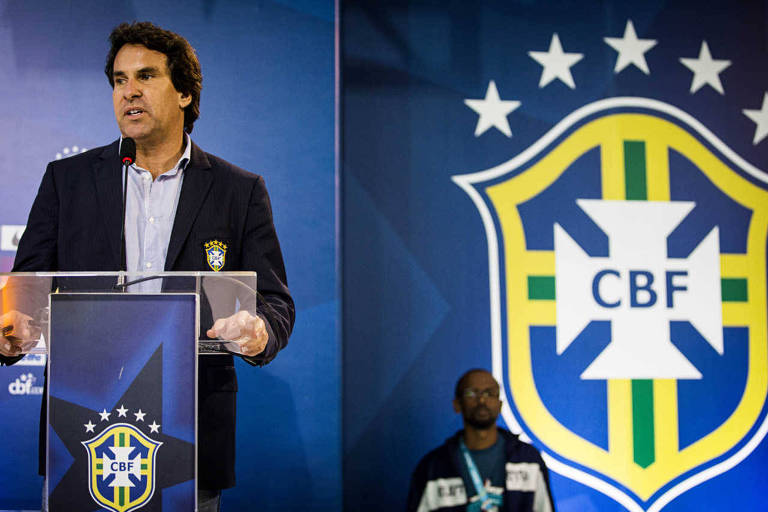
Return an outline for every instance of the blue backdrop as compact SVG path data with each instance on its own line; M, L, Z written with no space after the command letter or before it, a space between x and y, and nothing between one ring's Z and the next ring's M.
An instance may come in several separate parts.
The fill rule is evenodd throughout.
M635 460L619 466L646 476L656 469L640 456L644 446L660 460L666 445L682 449L720 425L745 391L747 351L764 358L765 338L752 339L747 350L744 322L753 321L753 335L765 331L765 232L750 235L757 253L749 275L749 300L743 275L731 271L729 255L745 253L747 230L758 228L757 213L744 207L747 194L734 194L711 174L706 179L695 155L714 152L764 205L768 149L764 95L767 90L765 2L615 2L513 1L441 2L415 1L342 3L343 146L343 356L344 496L348 510L399 510L404 506L410 474L420 457L462 426L450 403L456 378L470 367L493 368L503 386L507 404L501 423L533 440L546 454L559 511L762 509L766 491L765 386L755 393L754 422L742 425L741 442L712 452L708 462L683 471L689 459L650 488L638 490L652 480L624 478L598 466L609 453L606 395L621 387L628 400L610 401L611 411L631 407L642 394L657 399L649 417L637 413L620 441L632 443L632 434L651 433L645 441L635 438ZM641 159L614 160L620 167L604 166L612 158L605 148L612 135L625 140L614 153L628 156L635 147L648 148L647 197L631 196L631 187L612 198L695 202L700 207L660 249L671 258L684 258L714 226L719 226L725 351L719 356L686 322L672 327L671 337L705 377L699 380L631 380L585 380L578 376L608 342L607 322L591 324L564 354L555 353L553 225L555 221L587 251L584 260L609 256L608 238L576 204L575 199L607 199L607 177L620 176ZM566 154L599 120L628 111L680 127L702 145L690 155L676 146L678 138L656 138L654 129L628 136L638 125L617 117L601 132L601 147L582 154ZM662 434L662 401L677 396L680 430ZM547 435L559 431L574 447L593 442L593 460L580 460ZM726 301L748 301L757 305L753 313L734 321ZM565 173L547 189L541 177L562 165ZM541 430L536 422L553 415L564 428ZM602 101L614 97L644 98L621 107ZM717 149L725 146L743 160L740 166ZM738 298L727 290L736 280L746 293ZM669 169L667 187L658 186L661 169ZM697 123L711 132L720 142L691 127ZM652 153L651 145L670 146L668 153ZM761 362L750 374L765 375ZM530 347L514 344L530 337ZM719 276L717 264L708 275Z
M204 76L200 117L191 136L203 149L264 177L271 197L276 226L284 254L289 283L297 308L297 321L288 347L273 363L261 369L238 363L238 375L237 488L224 494L224 510L250 510L255 496L263 510L335 510L341 508L340 437L340 361L335 236L334 91L334 8L332 2L270 1L127 2L77 1L22 3L2 0L0 6L0 93L5 98L0 104L0 173L3 185L0 218L7 240L0 255L3 270L9 270L13 259L12 232L16 225L23 225L47 162L74 152L107 144L120 136L112 113L111 90L103 71L110 30L122 21L147 20L184 35L198 52ZM33 509L40 504L39 482L35 469L39 395L14 393L34 378L33 393L42 382L41 366L17 366L0 371L0 437L17 440L13 455L1 457L0 473L8 477L0 487L0 509Z

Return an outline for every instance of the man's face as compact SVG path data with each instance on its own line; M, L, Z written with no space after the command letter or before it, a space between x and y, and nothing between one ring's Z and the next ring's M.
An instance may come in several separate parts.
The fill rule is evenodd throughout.
M161 52L150 50L143 45L123 45L116 55L113 66L113 103L116 119L123 136L133 138L139 143L158 144L181 135L183 131L184 108L191 102L191 97L178 92L173 85L167 65L167 57Z
M471 373L465 380L461 395L453 401L455 411L461 413L465 424L480 429L486 429L494 426L501 409L501 401L499 397L499 386L490 373L483 371Z

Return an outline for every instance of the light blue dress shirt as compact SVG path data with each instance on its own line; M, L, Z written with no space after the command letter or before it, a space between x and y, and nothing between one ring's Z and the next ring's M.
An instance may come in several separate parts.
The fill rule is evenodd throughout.
M163 173L153 180L151 172L134 164L128 168L125 233L127 272L131 273L138 272L163 272L171 233L181 190L185 168L191 157L191 141L189 135L185 133L185 149L179 160L173 168ZM130 291L146 293L159 292L161 287L161 280L157 279L129 287Z

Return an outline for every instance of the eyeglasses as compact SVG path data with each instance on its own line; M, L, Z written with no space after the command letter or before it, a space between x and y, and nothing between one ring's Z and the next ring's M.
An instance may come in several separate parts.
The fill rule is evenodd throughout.
M473 388L466 388L461 395L465 398L472 399L482 398L491 399L489 398L498 399L499 397L499 389L491 388L484 389L480 390Z

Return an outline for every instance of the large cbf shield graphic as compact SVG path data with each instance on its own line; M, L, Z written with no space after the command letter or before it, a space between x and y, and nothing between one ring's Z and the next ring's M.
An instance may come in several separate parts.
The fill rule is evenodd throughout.
M615 98L592 103L571 114L521 155L495 168L453 178L470 195L480 212L488 235L494 372L506 392L505 420L540 445L551 469L607 494L632 511L656 511L688 489L735 466L757 446L766 431L766 233L768 205L764 174L732 151L698 121L675 107L650 99Z

